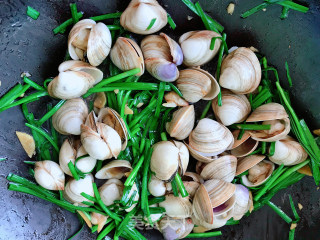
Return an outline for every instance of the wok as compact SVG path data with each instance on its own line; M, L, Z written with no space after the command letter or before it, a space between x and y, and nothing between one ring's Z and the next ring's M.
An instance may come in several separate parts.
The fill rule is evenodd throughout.
M318 0L304 1L309 3L310 10L307 14L291 11L287 20L280 20L281 6L270 6L266 12L260 12L251 16L247 19L241 19L239 14L256 5L256 1L243 1L235 0L236 6L232 16L228 15L226 11L229 1L225 0L201 0L201 4L208 13L225 27L229 46L254 46L268 57L268 62L277 67L284 87L288 87L285 76L284 62L288 60L293 80L293 87L289 89L294 107L300 116L304 118L312 129L320 127L320 69L318 65L320 50L320 4ZM32 79L41 84L46 77L55 75L59 64L63 59L67 44L67 34L53 36L52 29L70 17L69 6L70 1L54 0L47 1L41 0L2 0L0 4L0 77L1 83L0 96L19 81L21 72L28 71L32 74ZM7 156L8 160L0 163L0 205L2 214L0 216L0 239L66 239L78 230L79 226L76 216L54 205L29 195L12 192L8 191L5 177L11 172L24 176L28 176L27 167L23 162L26 156L15 135L15 131L29 131L24 125L24 119L20 108L16 107L0 114L0 156ZM271 200L283 209L286 213L291 214L288 198L289 192L293 197L294 201L301 203L304 207L299 213L302 219L296 230L296 239L320 239L320 194L311 177L305 177L302 181L287 189L281 191ZM222 228L223 235L215 239L266 239L270 240L287 239L289 226L268 207L264 208L241 220L241 224L236 226L229 226ZM167 28L166 32L177 37L186 31L204 28L199 18L194 15L180 0L161 0L160 2L172 16L178 26L174 33ZM85 16L90 16L124 10L130 0L96 0L86 1L77 1L78 9L85 12ZM45 102L49 99L42 99L39 104L31 106L31 110L39 117L45 113ZM28 4L42 13L37 21L26 16L26 9ZM76 239L93 239L94 235L85 229ZM156 231L147 231L147 239L162 239L161 235ZM187 15L195 17L191 20L187 20Z

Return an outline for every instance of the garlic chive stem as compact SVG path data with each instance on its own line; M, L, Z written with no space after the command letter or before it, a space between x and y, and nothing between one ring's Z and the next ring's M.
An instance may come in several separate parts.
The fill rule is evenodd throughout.
M97 236L97 240L101 240L105 238L104 237L108 235L116 226L115 222L110 223L106 228L105 226L104 230Z
M191 233L184 238L207 238L211 237L220 236L222 235L222 232L220 231L216 231L214 232L197 233Z
M128 213L120 224L117 228L115 235L117 237L119 237L126 227L131 219L135 214L137 212L138 208L137 207L135 208Z
M177 93L180 97L183 97L183 94L181 92L173 83L169 82L170 83L166 83L172 88L170 89Z
M1 156L0 161L0 162L5 161L8 159L6 158L2 158Z
M93 186L94 194L97 200L97 202L106 214L117 221L121 222L121 219L118 215L114 213L106 206L105 205L102 201L98 190L95 182L94 184L93 182Z
M175 180L176 182L182 197L187 197L189 195L184 186L181 178L178 172L177 172L175 176Z
M271 189L277 185L278 184L285 180L286 178L294 172L295 172L299 169L306 165L311 161L309 159L305 161L292 167L288 168L284 174L279 177L270 187L270 189Z
M75 24L79 21L79 17L77 13L77 8L76 3L71 3L70 6L71 14L72 16L73 24Z
M261 154L265 154L266 152L266 147L267 143L266 142L262 142L261 144L262 150L261 149Z
M40 126L55 114L63 105L66 101L67 100L62 100L60 101L48 112L39 120L38 121L38 126Z
M295 207L294 204L293 199L292 201L292 197L289 193L289 199L290 205L296 221L299 221L300 220L300 216L299 216Z
M121 28L121 26L117 25L107 25L107 26L110 31L115 30L120 30Z
M234 124L230 126L231 128L235 129L252 130L270 130L271 126L270 124L258 125L260 124Z
M167 14L167 15L168 22L170 26L174 31L176 27L176 25L174 21L170 15L171 14Z
M34 130L46 138L51 144L57 152L59 152L59 148L58 146L52 138L52 137L48 135L45 131L39 128L28 123L24 124L28 127L32 128Z
M159 86L158 95L157 103L155 113L155 117L159 118L158 117L160 116L160 112L163 100L165 90L166 86L166 82L160 82Z
M269 156L273 156L275 152L275 142L271 142L269 150Z
M294 240L295 233L295 229L296 228L292 229L289 231L289 235L288 240Z
M26 92L30 87L29 83L23 86L21 85L20 84L21 88L20 87L16 88L21 90L18 91L14 93L16 94L8 95L8 97L6 97L6 95L2 98L7 98L2 101L0 99L0 102L4 102L2 106L1 104L0 112L4 110L8 109L14 106L16 106L16 103L20 101L24 99L19 100L19 101L15 102L13 101L16 99ZM10 93L11 92L7 93L10 94ZM5 100L7 101L4 101Z
M298 12L306 13L309 9L309 8L302 5L296 3L292 1L286 0L288 1L279 1L275 2L275 3L285 7L287 7L293 10L300 11ZM267 0L267 2L271 2L271 0Z
M89 195L84 192L82 192L81 195L82 196L86 198L90 201L97 202L96 198Z
M97 16L91 17L89 18L95 21L101 21L114 18L120 18L120 17L122 13L123 12L120 12L116 13L111 13Z
M0 106L4 107L5 106L10 104L20 95L16 95L23 89L23 86L19 83L10 90L5 95L4 94L0 100Z
M33 8L29 6L27 6L27 15L35 20L37 20L40 14L38 11Z
M218 61L217 66L216 74L217 78L217 82L219 83L221 70L221 66L223 57L224 49L224 44L221 44L219 51ZM222 98L221 89L220 87L220 91L218 95L218 106L222 106ZM226 35L224 32L222 35L223 41L226 41Z
M172 190L175 197L179 197L178 187L177 186L175 178L171 181Z
M73 19L71 18L67 20L57 27L53 29L53 32L54 34L61 33L65 32L66 28L71 25L73 24ZM82 18L83 14L82 12L78 12L77 15L78 15L78 19Z
M147 28L146 30L150 30L153 26L155 23L157 19L158 18L153 18L150 22L150 23Z
M46 91L43 87L39 85L27 77L25 76L24 75L23 80L26 84L30 84L29 85L37 90L42 91Z
M24 161L24 163L31 165L35 165L36 161Z
M144 161L145 157L146 156L142 155L139 160L138 162L132 171L129 176L126 180L124 184L126 186L132 186L139 170L141 167Z
M68 167L73 177L77 182L80 178L75 168L74 164L70 161L68 164Z
M207 114L212 104L212 100L208 101L200 117L200 120L206 117Z
M98 225L94 225L93 227L92 225L91 232L91 233L95 233L97 231L98 227Z
M231 219L229 219L226 224L227 225L231 226L229 225L235 225L240 224L240 221L238 220L233 220L233 218Z
M144 115L153 109L155 104L156 104L157 101L154 97L152 100L151 98L149 105L140 112L139 115L136 116L132 122L130 122L129 127L131 129L139 122Z
M46 96L49 94L46 92L38 92L36 93L35 93L23 98L22 99L5 106L1 108L0 107L0 112L1 112L10 108L20 105L24 103L27 103L35 101L39 99L41 97ZM28 86L30 86L29 84Z
M162 132L161 135L161 140L164 141L168 141L167 137L165 132Z
M292 222L292 219L278 207L273 203L269 201L267 201L266 204L270 207L285 221L289 224Z
M242 18L246 18L255 13L265 8L270 4L265 2L264 3L257 5L257 6L250 9L242 14L241 15Z
M196 2L194 5L201 19L204 24L206 29L209 30L214 31L218 33L219 33L218 29L212 24L209 23L209 20L207 16L204 12L199 2Z
M278 178L283 172L282 169L285 170L284 166L282 163L274 172L274 173L263 187L255 194L254 201L258 201L270 188L270 187Z
M155 204L165 201L165 196L160 196L162 197L155 197L149 200L148 204L149 202L149 205L151 205Z

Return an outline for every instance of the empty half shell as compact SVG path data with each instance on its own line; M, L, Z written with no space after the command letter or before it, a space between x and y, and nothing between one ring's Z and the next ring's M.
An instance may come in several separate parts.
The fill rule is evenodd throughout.
M232 133L234 137L234 143L231 149L231 154L237 157L243 157L248 155L254 151L258 147L259 143L260 142L253 139L252 140L250 133L247 131L246 130L241 139L238 139L238 138L240 131L241 130L234 130Z
M128 161L124 160L114 160L110 162L109 162L98 171L95 176L98 179L121 179L124 175L132 170L131 164Z

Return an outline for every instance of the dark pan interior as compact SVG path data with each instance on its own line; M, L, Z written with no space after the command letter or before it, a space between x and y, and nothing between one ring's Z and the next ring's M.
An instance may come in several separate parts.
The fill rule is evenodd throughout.
M240 14L251 7L255 6L259 1L245 1L235 0L236 5L234 14L230 17L225 10L230 1L222 0L201 0L201 4L208 13L225 27L229 46L254 46L267 56L269 63L277 67L284 87L288 87L285 75L284 62L288 60L293 80L293 86L290 90L293 104L300 116L306 119L311 128L320 128L320 86L320 72L318 56L320 52L320 4L318 0L308 0L310 11L306 14L290 11L288 20L280 20L281 6L270 6L266 12L260 12L246 19L241 19ZM0 1L0 78L1 82L0 95L4 93L19 81L21 72L28 71L32 74L32 79L41 84L45 78L56 75L58 65L62 62L66 49L67 35L61 35L53 36L52 29L70 17L69 8L70 1L60 0L43 1L11 0ZM79 227L76 216L63 210L52 204L31 196L7 191L7 182L5 178L10 171L28 177L27 167L23 162L26 156L15 135L15 131L29 131L24 125L24 119L19 107L0 113L0 156L7 156L8 160L0 163L0 207L2 211L0 218L0 239L65 239L72 235ZM294 201L301 203L304 207L299 213L302 219L296 230L296 239L320 239L320 194L311 177L305 177L302 181L287 189L283 190L271 200L291 216L288 194L292 194ZM241 225L222 227L223 236L215 239L250 239L269 240L288 239L289 226L283 220L267 207L266 207L241 220ZM177 38L186 31L204 28L199 18L184 6L180 0L161 0L160 2L172 16L177 24L177 29L173 33L167 27L164 31ZM124 9L129 1L94 0L88 1L77 1L78 9L85 12L85 16L90 16L113 12ZM28 18L25 13L28 4L42 13L37 21ZM42 99L41 103L31 107L38 117L44 115L46 99ZM93 239L93 235L86 229L75 239ZM155 231L149 231L146 235L148 239L161 239L161 235ZM187 20L187 15L195 17L191 20ZM212 69L209 64L207 68Z

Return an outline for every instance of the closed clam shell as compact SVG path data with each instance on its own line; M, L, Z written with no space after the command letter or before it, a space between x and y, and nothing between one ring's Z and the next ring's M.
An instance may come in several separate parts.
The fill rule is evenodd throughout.
M236 171L237 165L237 158L234 156L230 155L226 155L219 158L206 165L201 172L200 176L205 180L214 179L218 179L223 180L227 182L231 182L234 179Z
M227 56L223 61L221 67L221 73L219 82L222 87L230 90L235 93L241 94L245 94L253 92L259 85L261 80L261 69L259 61L255 54L248 48L241 47L228 54Z
M290 131L290 121L286 112L284 108L281 104L275 103L269 103L262 105L255 110L248 118L245 122L262 122L262 124L271 124L271 130L250 131L252 139L259 141L271 142L279 140L285 137Z
M184 197L184 198L180 196L178 197L176 197L172 194L168 195L166 195L165 201L159 203L159 206L165 208L166 210L166 215L170 216L168 217L181 218L186 218L191 217L192 213L192 205L190 202L188 197Z
M106 58L109 54L112 42L111 34L107 26L103 23L100 22L95 25L92 28L88 39L87 56L89 63L93 66L97 66L101 64Z
M260 162L265 159L265 156L263 155L255 155L257 154L253 155L247 156L243 158L238 160L237 166L236 175L237 176L246 171Z
M127 71L132 69L139 68L140 72L135 75L140 76L144 73L145 67L144 63L143 54L140 48L137 43L133 40L129 38L121 37L119 37L111 50L110 55L110 57L113 63L120 69L124 71Z
M233 219L236 220L240 220L248 210L249 196L249 190L244 186L240 184L236 184L235 198L235 202L233 215Z
M194 226L194 225L191 219L180 219L172 218L165 216L160 220L159 225L159 229L163 235L164 239L167 240L178 239L182 239L186 237L192 230Z
M110 178L117 179L121 179L125 174L126 173L131 171L132 169L131 165L128 161L124 160L114 160L109 162L105 165L96 173L95 177L99 179L112 179Z
M211 41L213 37L221 37L221 35L213 31L204 30L202 31L194 31L188 32L182 35L179 40L184 57L184 64L189 67L193 67L200 66L208 62L213 59L213 58L217 53L220 47L221 43L221 39L216 39L214 49L210 50Z
M71 99L80 97L84 94L93 86L94 82L94 81L93 77L89 74L85 72L75 71L68 71L66 72L60 72L58 76L56 77L49 83L48 88L48 92L50 96L61 99Z
M236 188L234 184L221 180L216 179L213 179L205 181L204 185L209 195L210 200L212 205L212 208L215 208L219 206L224 203L231 198L234 193Z
M218 100L217 98L212 101L212 107L215 115L217 119L223 123L226 126L233 125L231 124L243 122L248 116L251 111L251 107L249 102L246 96L245 95L235 94L227 90L223 90L222 93L222 102L223 102L222 106L218 106Z
M254 166L249 169L248 174L249 175L243 175L241 178L243 185L247 186L248 187L256 187L261 185L265 182L270 178L272 174L274 169L274 165L272 162L265 160L263 160Z
M141 44L141 48L144 56L146 68L149 73L158 80L168 82L172 82L176 80L179 76L179 71L177 66L181 64L183 59L183 55L180 47L175 41L165 34L161 33L160 35L152 35L147 37L142 40Z
M200 162L205 163L209 163L213 161L218 157L216 156L207 156L209 157L201 155L200 153L192 148L185 142L185 144L187 147L189 151L191 156Z
M84 201L87 201L91 202L80 194L83 192L93 197L94 197L93 185L91 184L94 182L93 175L89 174L85 176L85 178L77 180L73 179L70 179L67 183L65 187L65 189L63 193L63 197L68 201L72 203L76 203L81 206L88 206L82 203Z
M60 167L57 163L49 160L45 160L43 161L39 161L35 163L34 174L35 179L38 184L44 188L50 190L62 190L64 189L65 177L64 173Z
M98 190L101 197L101 199L106 206L109 206L113 204L115 200L120 200L122 196L124 187L123 183L120 180L116 179L110 179L104 183Z
M153 171L158 179L166 181L170 181L177 171L179 167L179 150L174 144L174 143L167 141L162 141L153 145L153 150L151 158L150 167L151 171Z
M121 150L123 150L126 148L128 139L127 138L128 132L125 124L123 120L120 116L114 109L107 107L106 108L102 108L99 112L97 119L98 122L101 122L109 126L116 131L119 135L121 139Z
M287 166L298 164L302 162L307 159L308 155L306 151L304 149L299 142L295 141L292 137L288 136L286 136L286 137L282 139L275 142L275 148L274 155L270 156L269 159L273 162L279 165L283 164Z
M246 131L240 140L237 139L240 132L240 130L234 130L232 133L234 137L234 145L233 145L231 150L231 154L237 157L243 157L248 155L258 148L259 142L251 138L250 132Z
M217 155L223 152L233 145L233 140L234 142L233 136L229 129L223 125L213 120L206 118L201 119L196 127L189 136L189 146L200 154L204 156L212 156Z
M83 124L88 115L88 108L86 104L83 99L79 98L74 98L76 99L71 99L67 100L61 108L53 115L52 120L53 127L60 133L64 135L72 134L73 135L80 135L81 133L81 124Z
M195 103L202 99L210 92L211 88L211 81L210 77L206 74L202 72L197 69L186 69L180 71L180 75L178 79L177 80L177 86L183 95L183 98L189 102Z
M59 164L64 173L70 176L72 176L72 175L68 166L68 164L70 161L74 164L76 156L76 150L74 149L72 141L70 139L66 139L63 143L60 149L59 156Z
M166 129L170 136L175 138L179 140L182 140L188 137L194 126L195 119L195 115L194 106L192 105L188 105L190 106L183 107L179 109L173 113L172 120L166 124Z
M122 14L120 19L120 23L125 29L135 33L143 35L151 34L158 31L164 27L167 23L167 13L159 4L156 0L132 0L128 6ZM154 23L150 29L148 28L150 24L153 19L156 19Z

